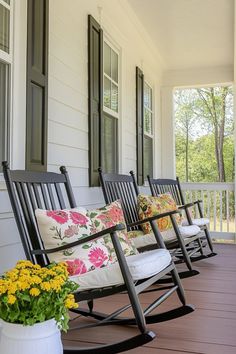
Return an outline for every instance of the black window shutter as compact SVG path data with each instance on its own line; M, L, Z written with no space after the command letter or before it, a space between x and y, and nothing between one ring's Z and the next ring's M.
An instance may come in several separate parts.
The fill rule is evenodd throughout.
M97 21L90 15L88 17L88 101L89 123L89 183L91 187L99 185L99 180L98 169L102 163L102 158L101 154L102 148L102 121L103 99L103 32Z
M28 17L27 40L27 94L26 117L26 168L30 170L42 171L47 169L47 145L48 111L48 34L49 4L48 0L28 0Z
M136 67L136 130L137 138L136 142L137 150L137 179L138 185L143 185L144 183L144 141L143 120L143 111L144 103L143 105L144 95L144 76L142 71L140 68Z

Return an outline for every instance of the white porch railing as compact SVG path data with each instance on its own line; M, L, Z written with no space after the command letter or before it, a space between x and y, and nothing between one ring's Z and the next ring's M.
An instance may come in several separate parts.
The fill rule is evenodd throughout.
M186 202L190 202L200 198L203 202L202 205L204 212L204 216L210 219L210 229L213 239L236 241L236 237L235 235L236 231L235 208L235 187L234 183L183 183L182 181L181 185L184 192ZM195 209L195 213L197 216L197 210Z

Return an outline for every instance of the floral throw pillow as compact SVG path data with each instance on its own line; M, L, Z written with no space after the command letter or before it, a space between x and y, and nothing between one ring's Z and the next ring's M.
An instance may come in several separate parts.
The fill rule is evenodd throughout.
M80 208L74 208L76 209L53 210L45 210L37 209L35 213L39 229L44 245L45 249L53 248L74 242L81 238L90 235L92 232L92 223L87 214L87 210ZM66 262L68 267L68 271L70 275L79 275L98 268L104 267L110 263L108 250L104 243L103 239L97 239L97 240L80 245L60 252L56 252L48 255L50 262Z
M170 193L164 193L166 194L161 194L157 196L143 195L138 195L138 212L140 220L144 220L145 218L150 217L164 213L170 211L177 210L177 206L173 198ZM157 219L157 224L160 231L165 231L169 229L173 228L171 220L169 216ZM145 234L149 234L152 232L151 223L145 223L141 225L143 230ZM175 217L178 224L181 224L181 216L178 214L176 214Z
M123 212L120 201L116 201L106 206L98 209L88 211L88 214L93 224L93 233L101 231L105 229L113 226L117 224L124 224L125 226L125 221ZM121 246L125 256L133 255L138 253L138 252L134 245L132 241L128 239L127 229L117 232ZM104 240L105 244L109 251L110 255L110 259L113 263L117 260L116 253L110 235L105 235Z

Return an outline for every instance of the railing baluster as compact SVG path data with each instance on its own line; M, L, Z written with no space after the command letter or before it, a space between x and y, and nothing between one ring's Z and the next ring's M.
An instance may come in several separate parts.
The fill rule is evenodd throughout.
M227 228L227 232L229 232L229 193L227 189L226 194L226 212Z
M222 191L220 191L220 232L222 232Z
M202 206L203 214L205 214L205 209L204 196L204 192L205 191L201 190L201 194Z
M216 231L216 192L214 189L214 231Z
M210 198L211 194L209 190L207 192L207 217L210 221ZM209 228L211 228L211 221L209 224Z

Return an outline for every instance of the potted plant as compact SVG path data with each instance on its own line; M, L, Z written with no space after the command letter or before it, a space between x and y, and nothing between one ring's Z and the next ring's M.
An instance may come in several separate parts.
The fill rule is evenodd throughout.
M65 263L51 264L47 267L43 267L33 264L27 261L19 261L14 268L4 274L0 279L0 316L1 322L0 353L9 354L30 354L34 353L55 354L63 354L60 331L61 330L67 331L69 318L68 309L77 307L72 293L77 289L78 285L71 281L68 277L67 267Z

